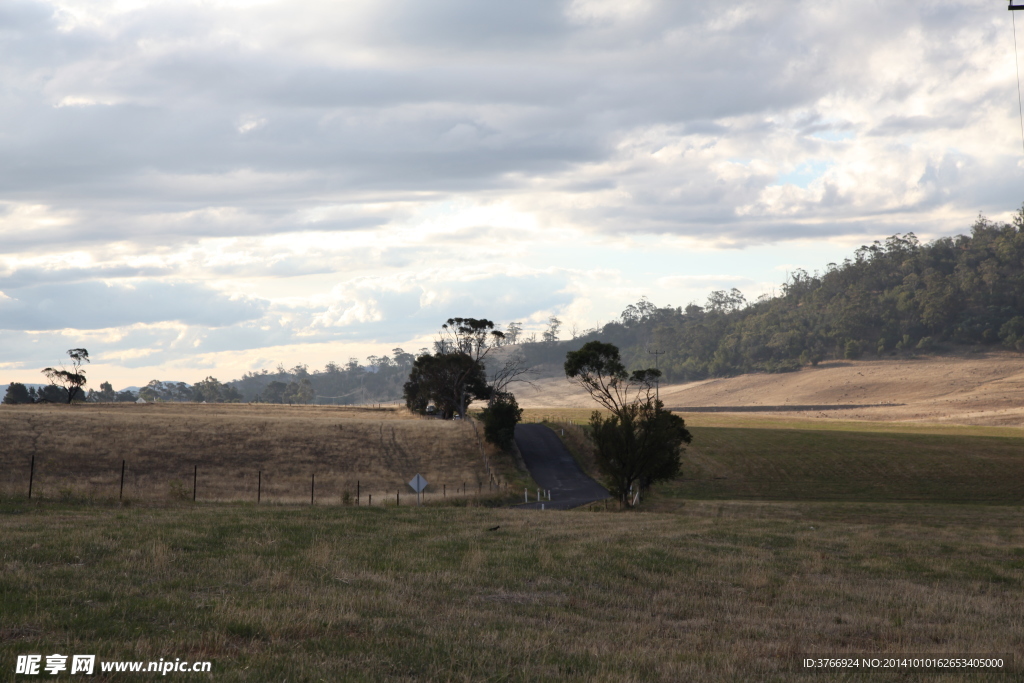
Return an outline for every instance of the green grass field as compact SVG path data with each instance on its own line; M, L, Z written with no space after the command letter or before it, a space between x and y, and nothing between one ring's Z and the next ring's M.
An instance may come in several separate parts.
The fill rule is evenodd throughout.
M1024 431L1019 428L821 421L714 414L685 416L694 441L683 454L680 479L654 487L648 506L664 512L689 499L734 500L970 503L1004 505L1024 505ZM599 477L584 426L580 426L577 414L568 411L565 415L554 415L544 422L557 431L583 469Z
M101 659L213 661L213 674L171 674L190 679L266 681L375 680L424 681L734 681L843 680L843 676L801 672L796 663L802 653L1019 653L1024 645L1024 614L1019 607L1024 573L1024 536L1019 508L931 505L691 502L675 514L543 512L472 508L311 508L213 504L124 508L6 500L0 506L3 572L0 576L0 666L12 673L17 654L94 653ZM958 673L927 680L1009 680L1002 676ZM147 680L144 674L109 674L109 679ZM871 680L908 680L891 672L871 675Z
M692 426L694 441L683 459L681 480L658 487L658 493L667 498L790 500L913 501L1018 505L1024 503L1024 437L1002 436L799 429L784 429Z

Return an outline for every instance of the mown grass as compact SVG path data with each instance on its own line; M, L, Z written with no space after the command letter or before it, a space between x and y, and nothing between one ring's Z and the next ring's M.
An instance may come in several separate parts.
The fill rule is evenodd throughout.
M214 662L212 681L736 681L855 680L856 674L803 673L795 663L802 653L1019 653L1024 645L1024 614L1019 608L1024 579L1024 537L1019 508L879 504L689 503L675 515L436 508L313 508L212 504L127 508L7 500L0 503L0 667L11 673L17 654L94 653L102 660L180 658ZM1007 680L963 671L924 676L929 680ZM870 680L907 680L903 674L875 672Z
M1016 505L1024 504L1024 429L1000 427L821 421L803 418L786 419L716 414L694 414L684 416L694 441L683 453L681 474L678 480L657 485L646 503L661 511L671 510L687 499L917 502ZM592 449L574 411L560 414L550 410L545 423L557 431L583 468L595 476Z
M1019 505L1024 502L1024 437L820 430L717 427L690 427L695 439L684 455L680 480L658 486L657 493L664 498L791 500L924 501L939 503L974 503Z

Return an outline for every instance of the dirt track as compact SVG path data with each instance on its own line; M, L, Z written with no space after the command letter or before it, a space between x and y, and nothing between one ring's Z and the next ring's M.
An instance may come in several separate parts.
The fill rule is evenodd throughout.
M1003 352L885 360L831 361L793 373L773 374L755 374L683 384L660 386L661 397L667 407L702 406L755 406L881 404L874 407L826 411L786 411L777 414L790 419L802 415L825 419L939 422L957 424L1024 426L1024 356ZM561 377L537 381L535 389L525 388L516 392L520 405L527 408L558 407L590 408L594 405L587 395Z

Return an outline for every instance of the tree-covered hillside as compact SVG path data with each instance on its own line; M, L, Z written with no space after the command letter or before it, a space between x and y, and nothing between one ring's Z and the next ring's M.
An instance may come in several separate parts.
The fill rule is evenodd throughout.
M713 293L705 306L657 307L644 300L625 309L620 320L575 343L594 337L618 345L632 366L653 365L649 350L664 351L659 363L667 381L683 381L755 371L787 371L824 359L927 352L943 345L998 345L1024 352L1024 207L1009 224L997 224L979 216L970 233L921 245L912 233L859 248L852 258L813 274L798 270L784 286L782 295L748 304L739 291Z

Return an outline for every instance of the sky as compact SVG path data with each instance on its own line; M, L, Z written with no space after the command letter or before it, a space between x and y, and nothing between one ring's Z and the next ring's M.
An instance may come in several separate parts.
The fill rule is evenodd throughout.
M427 346L444 319L482 317L539 331L551 315L563 321L563 336L607 323L643 295L658 306L702 303L712 290L738 288L751 300L774 293L796 267L812 271L851 256L857 246L910 230L924 240L967 232L979 213L1004 221L1023 201L1024 160L1011 13L996 0L755 1L557 0L286 0L4 0L0 5L0 381L41 382L40 368L59 363L69 348L88 348L90 384L142 385L152 379L194 382L211 375L225 381L262 368L311 366Z

